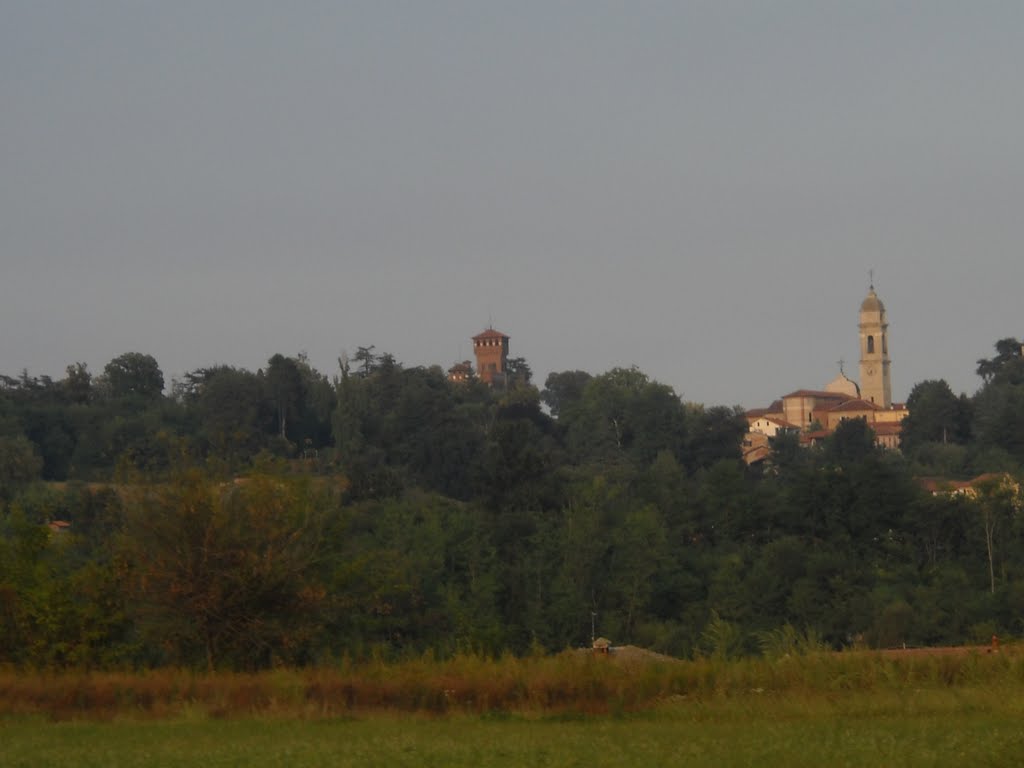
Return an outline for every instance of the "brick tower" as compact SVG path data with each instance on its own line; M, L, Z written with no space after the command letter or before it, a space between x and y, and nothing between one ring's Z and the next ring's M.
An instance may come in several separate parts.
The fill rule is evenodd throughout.
M486 384L493 385L503 383L506 372L510 337L492 328L488 329L472 338L477 364L477 377Z

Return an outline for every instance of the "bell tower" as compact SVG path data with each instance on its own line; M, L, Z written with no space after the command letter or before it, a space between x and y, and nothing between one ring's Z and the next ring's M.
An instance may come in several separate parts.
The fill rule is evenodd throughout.
M888 350L888 327L884 304L876 295L872 281L868 294L861 304L859 316L860 360L860 391L862 399L884 408L888 408L892 405L890 372L890 362Z

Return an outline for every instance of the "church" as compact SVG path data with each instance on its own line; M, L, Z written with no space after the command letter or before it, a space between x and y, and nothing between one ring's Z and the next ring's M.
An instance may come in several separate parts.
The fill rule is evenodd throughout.
M863 418L874 432L880 447L899 449L902 421L908 413L905 404L892 403L888 329L885 306L876 294L873 283L860 307L858 328L860 345L859 384L848 378L843 371L821 390L799 389L780 398L767 407L747 411L748 432L743 445L744 459L751 464L764 460L770 454L769 439L782 432L797 433L803 445L815 445L833 432L844 419Z

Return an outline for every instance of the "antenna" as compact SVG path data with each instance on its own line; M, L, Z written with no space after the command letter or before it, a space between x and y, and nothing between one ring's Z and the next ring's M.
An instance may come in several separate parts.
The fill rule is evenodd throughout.
M869 284L870 290L874 290L873 274L874 270L873 269L869 269Z

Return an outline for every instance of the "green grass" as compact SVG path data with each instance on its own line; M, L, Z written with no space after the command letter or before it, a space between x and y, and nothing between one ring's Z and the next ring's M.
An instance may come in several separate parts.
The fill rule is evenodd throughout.
M52 723L38 718L0 720L0 764L6 768L27 766L130 768L137 766L474 766L728 766L1018 766L1024 753L1024 689L1009 684L1001 687L929 688L831 694L781 695L755 692L697 700L681 696L645 713L619 716L485 714L443 716L377 714L348 719L261 718L214 720L201 713L188 713L169 720Z
M1017 766L1024 761L1024 654L1019 649L999 654L922 655L897 658L862 652L724 661L709 659L682 662L598 658L588 654L492 659L467 656L441 661L429 657L396 664L373 662L307 670L279 670L255 674L197 674L182 670L105 673L0 671L0 768L27 766L130 768L137 766L500 766L872 766Z

